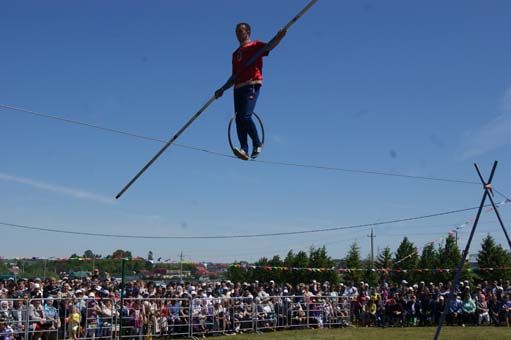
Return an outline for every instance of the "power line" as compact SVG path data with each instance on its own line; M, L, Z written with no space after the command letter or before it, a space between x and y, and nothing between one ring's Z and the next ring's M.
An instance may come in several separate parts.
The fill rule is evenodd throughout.
M493 190L496 192L507 201L511 201L511 199L507 196L495 188L493 186Z
M395 173L376 171L352 169L299 163L264 160L251 160L254 162L266 164L284 166L315 169L320 170L334 171L359 174L398 177L413 179L436 181L467 184L480 184L479 182L447 178L424 176L418 176ZM55 115L48 114L8 105L0 104L0 109L4 109L27 113L36 116L49 119L56 120L72 124L127 136L148 141L163 143L168 143L164 139L152 137L113 128L106 127L95 124L80 121L72 119L65 118ZM236 157L232 155L210 150L205 148L175 143L173 144L179 147L199 151L218 156L236 159ZM506 197L497 190L493 189L498 193L504 197Z
M442 216L469 211L477 209L480 207L473 207L469 208L466 208L412 217L364 224L336 227L298 231L281 232L273 233L248 234L230 235L191 236L166 236L162 235L158 236L140 235L111 234L103 233L94 233L65 230L54 228L41 227L16 224L5 222L0 222L0 225L16 228L66 234L100 237L122 238L141 239L177 239L182 240L187 239L191 240L198 239L224 239L247 238L252 238L297 235L317 233L333 231L371 227L394 223L406 222ZM484 207L490 206L489 204Z

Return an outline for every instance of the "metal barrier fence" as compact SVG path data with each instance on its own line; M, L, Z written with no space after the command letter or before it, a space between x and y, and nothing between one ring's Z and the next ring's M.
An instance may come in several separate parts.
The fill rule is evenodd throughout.
M178 338L192 338L236 333L259 332L281 329L340 327L346 325L350 319L350 300L342 297L325 297L265 296L267 297L197 298L190 299L184 298L127 298L122 301L105 298L12 299L2 300L0 308L0 335L4 339L47 340L74 339L127 339Z

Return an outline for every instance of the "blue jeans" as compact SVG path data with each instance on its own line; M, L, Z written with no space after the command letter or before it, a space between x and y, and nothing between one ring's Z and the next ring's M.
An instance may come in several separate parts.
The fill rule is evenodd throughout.
M234 105L236 117L236 121L237 133L241 148L248 154L248 135L251 138L254 149L260 146L262 146L259 138L257 129L252 117L259 93L261 85L257 84L255 85L249 85L234 89Z

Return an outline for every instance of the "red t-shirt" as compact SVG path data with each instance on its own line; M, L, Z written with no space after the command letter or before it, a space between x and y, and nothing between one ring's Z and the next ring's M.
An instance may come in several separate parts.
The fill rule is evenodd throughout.
M268 50L260 56L256 61L249 66L243 69L247 61L253 57L258 51L266 46L266 43L256 40L239 47L233 54L232 59L232 64L233 74L237 74L234 84L235 87L240 87L245 85L262 84L263 77L262 72L263 65L262 56L268 56L269 52Z

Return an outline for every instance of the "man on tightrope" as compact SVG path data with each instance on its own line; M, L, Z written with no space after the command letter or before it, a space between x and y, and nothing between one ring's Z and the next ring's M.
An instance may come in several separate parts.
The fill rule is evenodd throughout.
M234 85L234 105L236 120L237 133L240 144L240 148L234 148L233 150L236 156L243 160L255 159L260 153L262 149L262 144L259 138L257 129L252 117L263 79L262 72L263 64L262 57L267 56L272 49L275 48L286 34L286 30L280 30L272 41L265 43L257 40L253 41L250 39L251 29L250 25L246 23L240 23L236 25L236 36L241 46L233 52L232 59L232 75L225 85L215 92L215 99L221 97L224 91ZM246 65L249 60L263 48L266 49L252 64ZM248 143L248 135L252 140L253 148L251 156L249 158Z

